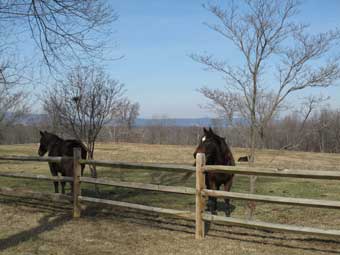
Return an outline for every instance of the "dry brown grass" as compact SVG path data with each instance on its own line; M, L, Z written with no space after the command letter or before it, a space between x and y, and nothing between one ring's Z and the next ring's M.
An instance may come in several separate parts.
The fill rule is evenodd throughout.
M212 224L207 238L202 241L194 240L194 224L190 221L174 219L169 217L108 207L100 207L96 205L89 205L79 220L70 219L70 205L12 198L0 196L0 254L19 254L160 254L340 254L340 240L319 239L311 237L251 230ZM133 162L156 162L189 164L193 163L193 146L179 146L132 144L98 144L96 158ZM259 204L256 215L258 219L275 222L334 228L340 229L340 215L339 211L263 204ZM317 197L325 199L338 199L340 188L340 182L269 178L259 178L257 192L261 194L301 197ZM332 154L263 150L259 150L257 160L257 166L267 166L291 168L327 170L340 171L340 155ZM192 209L194 205L193 198L181 196L103 187L100 196L113 199L173 208ZM123 172L119 170L99 168L99 174L113 178L148 182L154 180L147 171L135 171ZM10 162L5 164L0 163L0 171L25 171L48 174L47 163L18 163ZM28 187L37 190L52 190L52 185L48 182L20 181L1 177L0 185L14 187ZM0 155L36 155L38 145L16 145L14 146L0 146ZM246 191L248 182L247 178L237 177L232 190L239 191ZM180 176L167 175L159 180L165 184L184 185L179 182ZM234 213L235 217L244 217L243 202L234 201L237 207ZM236 158L247 153L244 149L234 148L233 151ZM87 186L83 188L85 194L93 195L93 186ZM190 179L185 185L192 186L194 181Z

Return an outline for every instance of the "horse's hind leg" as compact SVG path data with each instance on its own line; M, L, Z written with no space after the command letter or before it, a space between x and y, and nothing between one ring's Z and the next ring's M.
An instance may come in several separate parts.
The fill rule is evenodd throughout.
M226 199L228 198L224 199L225 201L225 214L228 218L229 217L231 213L235 208L231 203L230 205L230 199ZM233 177L229 179L224 185L224 190L226 191L230 191L232 185L233 179Z
M81 164L81 176L83 176L85 165L86 164Z
M55 193L59 193L58 185L58 181L54 181L53 183L54 185Z
M65 183L66 185L65 181L61 181L62 194L65 194Z

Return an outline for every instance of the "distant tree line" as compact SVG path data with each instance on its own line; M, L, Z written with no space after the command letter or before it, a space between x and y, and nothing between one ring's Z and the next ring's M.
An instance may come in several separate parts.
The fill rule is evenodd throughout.
M303 120L299 114L295 113L289 114L282 118L271 121L262 142L258 144L257 148L289 150L320 152L340 153L340 109L322 109L314 113L304 124L302 129ZM100 132L97 139L98 142L121 142L138 143L159 144L192 145L197 144L201 135L202 127L197 126L185 127L173 126L163 119L154 120L149 126L143 127L136 127L134 124L138 114L135 110L136 106L125 110L126 111L133 111L124 115L129 118L122 118L113 125L109 124L105 125ZM54 127L52 122L44 121L34 125L15 125L5 131L5 135L0 140L0 144L12 144L35 143L39 141L39 129L53 130L64 137L72 136L55 126ZM212 123L212 128L221 135L226 137L227 142L234 147L241 147L248 148L249 128L243 123L225 128L221 120L215 119Z

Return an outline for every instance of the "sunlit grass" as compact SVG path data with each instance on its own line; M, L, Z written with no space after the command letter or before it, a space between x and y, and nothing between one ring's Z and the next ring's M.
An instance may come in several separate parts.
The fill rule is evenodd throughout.
M175 163L192 165L193 161L192 153L195 147L191 146L157 145L133 144L98 144L96 151L96 159L114 160L128 162L144 162ZM339 182L332 181L284 178L258 177L256 193L260 194L290 197L315 198L333 200L339 200L340 188ZM194 196L172 194L106 186L101 186L99 195L94 190L94 185L88 184L82 184L82 195L91 196L161 207L188 210L194 210ZM288 206L272 204L257 203L256 219L273 222L290 223L297 223L316 226L321 225L329 226L340 229L340 212L333 210ZM339 171L340 155L334 154L266 150L258 150L256 166L273 167L280 167L298 169L328 170ZM116 180L149 183L155 183L165 185L183 186L194 187L195 180L193 176L184 182L182 178L184 175L179 173L159 172L136 169L132 170L98 167L98 176L110 178ZM24 162L0 162L0 171L25 172L50 175L47 163ZM1 187L28 188L38 191L46 191L53 192L53 184L48 181L23 180L1 177L0 182ZM36 155L38 145L33 144L29 145L6 145L0 146L0 155ZM249 178L244 176L236 176L232 191L239 192L248 192ZM245 213L245 201L232 201L237 206L232 216L244 218ZM248 154L246 149L234 148L233 152L236 159L240 156ZM220 200L220 208L222 208L223 200ZM89 175L88 169L84 174Z

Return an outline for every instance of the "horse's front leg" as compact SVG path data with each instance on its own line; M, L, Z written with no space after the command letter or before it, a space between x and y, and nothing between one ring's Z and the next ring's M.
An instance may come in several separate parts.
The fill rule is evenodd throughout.
M231 204L230 205L230 200L231 199L228 198L224 199L225 203L225 215L228 217L230 217L231 213L235 208L236 207ZM233 177L231 177L224 185L224 190L228 192L230 191L232 185L233 179Z
M211 213L212 214L216 215L217 213L217 198L215 197L208 197L208 200L207 205L208 209ZM208 180L207 187L208 189L215 190L217 189L216 184L216 182L210 180L209 182Z
M49 164L51 175L55 177L59 175L58 174L57 167L55 163L49 163ZM59 193L58 185L58 181L54 181L53 183L54 185L55 193Z
M214 197L209 197L208 200L207 205L208 209L211 213L212 214L217 215L217 199Z

